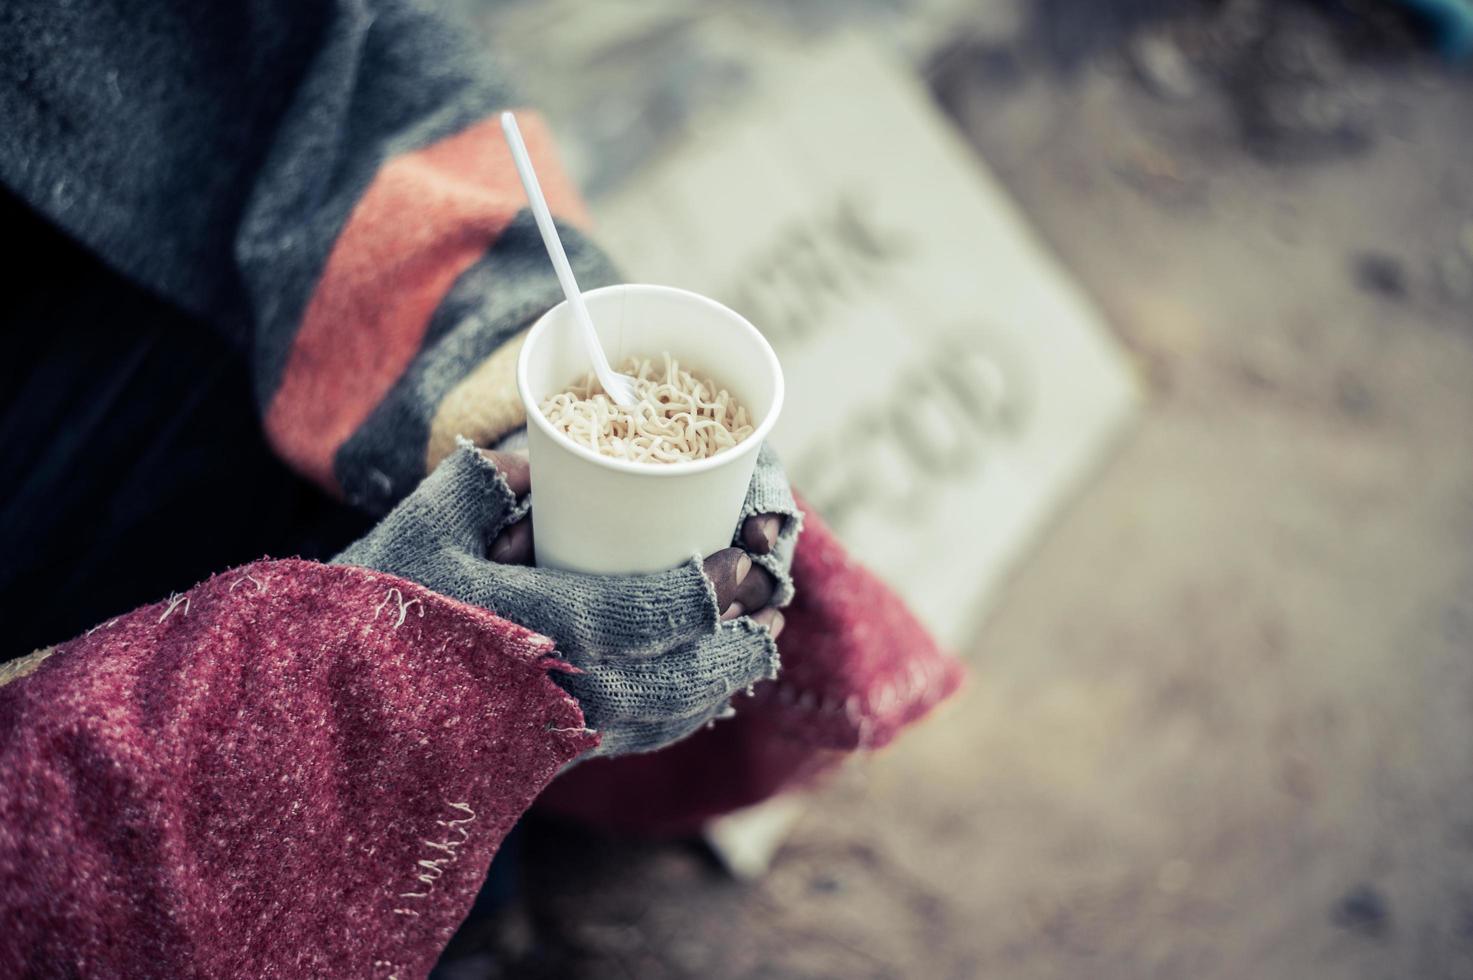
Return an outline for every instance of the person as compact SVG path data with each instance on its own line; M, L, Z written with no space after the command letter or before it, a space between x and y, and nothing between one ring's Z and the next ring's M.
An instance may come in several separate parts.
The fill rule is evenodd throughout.
M8 475L0 492L0 593L8 661L0 670L0 972L10 976L423 976L467 910L502 838L531 805L615 829L671 834L804 782L857 748L883 745L956 689L961 670L790 491L775 455L764 446L732 548L654 576L588 576L534 567L526 510L533 487L516 445L524 422L509 371L524 331L558 294L495 121L517 98L463 31L415 0L251 0L237 4L12 1L0 9L1 219L14 272L5 296L0 441ZM580 282L593 287L617 277L587 236L588 216L557 164L541 117L518 112Z

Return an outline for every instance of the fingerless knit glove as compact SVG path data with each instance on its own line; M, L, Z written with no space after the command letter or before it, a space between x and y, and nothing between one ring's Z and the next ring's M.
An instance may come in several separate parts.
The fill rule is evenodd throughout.
M773 514L784 519L776 542L767 554L752 556L754 562L767 570L776 582L772 605L787 606L794 596L791 569L795 547L802 527L802 514L797 505L784 470L776 452L765 442L760 448L755 469L733 543L739 545L741 522L754 515Z
M334 563L372 568L413 580L447 596L479 606L555 640L561 656L581 672L553 676L580 703L587 725L602 736L594 755L616 755L652 751L683 738L724 713L733 694L777 673L778 651L768 632L745 617L720 624L715 593L698 556L670 571L647 575L606 576L494 563L485 558L489 541L526 512L494 465L467 444L451 455L372 531L334 559ZM780 574L780 589L792 594L785 561L771 555ZM796 518L788 518L779 542L796 537ZM792 542L784 546L790 560Z

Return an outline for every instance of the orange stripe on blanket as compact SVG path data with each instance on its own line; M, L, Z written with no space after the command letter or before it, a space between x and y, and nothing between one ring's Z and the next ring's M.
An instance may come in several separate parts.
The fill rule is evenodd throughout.
M294 466L330 490L338 490L332 466L335 452L364 422L418 353L431 317L459 276L480 258L525 204L525 197L495 116L426 148L390 159L383 165L353 211L333 247L288 356L282 380L266 412L265 429L277 451ZM577 192L559 166L549 131L539 115L518 112L521 127L551 207L556 215L586 227L588 217Z

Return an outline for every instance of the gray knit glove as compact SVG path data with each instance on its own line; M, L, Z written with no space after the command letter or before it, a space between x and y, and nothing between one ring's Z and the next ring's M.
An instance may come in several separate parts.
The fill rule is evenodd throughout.
M755 515L772 514L782 518L781 527L769 551L765 554L752 554L754 562L768 571L776 583L770 604L782 607L791 603L794 593L791 571L794 552L802 524L802 514L797 506L783 468L776 453L768 443L760 448L755 469L733 543L740 546L753 544L741 539L743 521Z
M719 623L716 593L697 556L673 570L649 575L603 576L495 563L486 558L487 545L502 530L527 512L494 466L474 449L464 445L447 459L370 533L332 560L406 577L442 594L477 605L555 640L561 656L583 672L551 675L580 702L587 724L602 736L594 755L616 755L651 751L673 743L727 712L730 696L763 679L777 676L778 652L769 632L746 617ZM779 563L785 581L788 569Z

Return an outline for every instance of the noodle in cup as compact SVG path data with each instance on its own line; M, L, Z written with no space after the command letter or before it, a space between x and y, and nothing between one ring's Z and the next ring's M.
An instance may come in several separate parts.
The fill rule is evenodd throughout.
M759 449L778 418L785 390L777 357L759 331L737 313L707 297L670 286L623 284L587 291L583 296L611 364L622 366L631 356L649 360L661 371L666 353L699 378L710 378L745 409L753 429L743 440L706 458L676 462L640 462L601 454L558 431L542 412L545 400L582 382L589 369L578 327L565 301L548 311L528 332L517 361L517 385L526 414L533 493L532 513L536 564L597 574L646 573L672 568L696 555L704 556L731 546Z
M744 407L710 379L696 378L665 352L662 369L655 367L649 359L630 357L618 370L631 380L635 403L630 407L620 406L606 394L593 371L568 391L552 395L542 405L543 414L559 433L604 455L651 463L670 463L703 459L734 447L754 431Z

